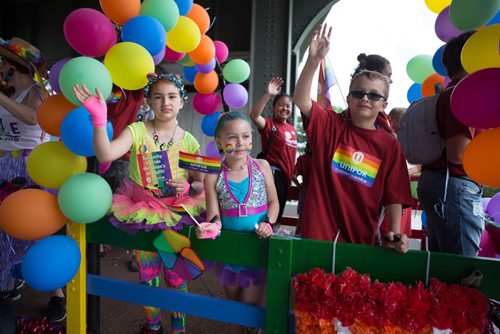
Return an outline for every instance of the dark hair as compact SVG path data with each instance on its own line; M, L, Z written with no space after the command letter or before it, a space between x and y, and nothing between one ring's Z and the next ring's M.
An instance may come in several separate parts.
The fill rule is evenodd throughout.
M386 91L384 92L385 94L385 98L387 101L389 94L390 86L390 82L388 77L378 72L374 71L367 70L363 70L353 76L350 83L349 88L350 91L352 87L352 85L357 79L361 77L365 77L372 81L375 80L380 80L384 82L385 84Z
M442 61L447 73L448 77L452 79L463 71L464 71L461 61L461 54L463 47L466 42L472 35L475 31L470 31L462 34L449 40L446 44L443 50L442 57Z
M289 99L291 101L293 101L291 96L289 94L285 93L278 93L273 99L272 104L273 110L275 106L276 105L280 98L285 97Z
M366 55L364 52L358 55L357 59L359 63L354 72L351 77L353 77L360 72L364 70L375 71L380 73L384 68L391 63L384 57L376 54Z
M227 122L233 121L236 120L242 120L246 122L251 126L251 123L249 117L244 114L238 111L231 111L222 114L219 119L216 126L215 131L214 137L220 137L220 134L223 130Z

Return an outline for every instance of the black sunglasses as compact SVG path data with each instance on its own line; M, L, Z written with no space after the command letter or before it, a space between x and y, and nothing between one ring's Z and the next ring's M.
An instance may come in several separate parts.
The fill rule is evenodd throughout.
M351 91L350 90L349 95L356 99L361 99L366 95L370 101L380 101L381 99L385 100L387 99L383 96L379 94L370 92L356 91Z

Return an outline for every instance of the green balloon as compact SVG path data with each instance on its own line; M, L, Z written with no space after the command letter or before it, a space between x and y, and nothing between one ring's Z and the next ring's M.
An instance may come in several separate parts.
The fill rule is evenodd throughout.
M500 8L500 0L482 0L478 1L464 0L453 0L450 6L450 19L452 24L458 29L464 31L475 30L487 24L496 14Z
M410 186L411 184L411 192L412 196L414 199L418 199L418 194L417 190L418 186L418 182L416 181L411 181Z
M179 19L179 10L177 4L172 0L144 0L141 5L140 15L146 16L150 16L156 19L161 23L165 30L167 32L174 28L177 23Z
M432 56L428 55L418 55L409 60L407 65L406 70L409 77L411 79L416 83L423 83L426 78L431 74L435 73L432 63Z
M79 173L67 179L62 185L58 194L58 201L59 207L65 216L74 222L84 224L96 222L108 213L112 202L112 192L110 187L106 181L99 175L90 173Z
M249 64L245 61L240 59L234 59L227 63L224 67L222 72L224 79L231 83L240 83L248 79L250 72L250 68Z
M111 76L105 65L93 58L83 56L74 58L67 62L62 68L59 75L59 85L64 96L75 105L82 105L76 98L72 89L75 84L81 85L83 82L91 92L95 94L95 89L98 88L106 99L110 96L112 89L112 81Z

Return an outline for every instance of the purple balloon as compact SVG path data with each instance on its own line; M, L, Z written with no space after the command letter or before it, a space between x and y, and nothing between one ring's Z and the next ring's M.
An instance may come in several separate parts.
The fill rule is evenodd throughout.
M489 201L490 203L491 198L487 197L483 198L482 197L483 212L486 212Z
M457 29L452 23L450 17L450 6L447 6L440 12L436 19L435 24L435 31L438 38L444 42L448 42L452 38L458 36L464 32L464 31Z
M235 109L239 109L243 107L247 103L248 99L248 94L246 90L241 84L227 84L223 91L223 96L224 100L228 106Z
M165 54L164 59L168 62L174 63L182 59L185 55L185 53L180 53L175 51L167 47L166 45L165 50Z
M197 68L198 72L206 74L209 73L214 70L216 63L215 58L212 58L208 63L204 64L196 64L195 62L195 67Z
M59 84L59 75L62 68L68 61L72 59L72 58L67 57L59 60L51 67L48 78L50 85L54 92L60 93L61 91Z
M221 158L221 156L218 149L216 144L215 141L210 141L207 146L206 149L206 155L213 158Z
M213 93L207 94L196 93L193 98L193 108L199 113L203 115L207 115L213 113L219 109L222 103L220 96L214 92Z
M157 65L163 60L166 52L166 45L162 50L161 52L156 55L153 56L154 64Z
M491 216L495 214L500 213L500 193L497 193L492 197L488 203L486 211L487 214Z
M465 125L477 128L486 129L500 127L500 99L498 99L498 87L500 87L500 68L487 68L472 73L468 75L458 83L451 96L451 108L453 113L458 120Z

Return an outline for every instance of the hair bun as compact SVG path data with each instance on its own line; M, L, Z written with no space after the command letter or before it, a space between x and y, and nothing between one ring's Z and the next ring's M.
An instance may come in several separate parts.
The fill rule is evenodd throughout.
M361 65L362 63L362 65L366 63L367 55L365 53L361 53L357 56L357 60L358 60Z

